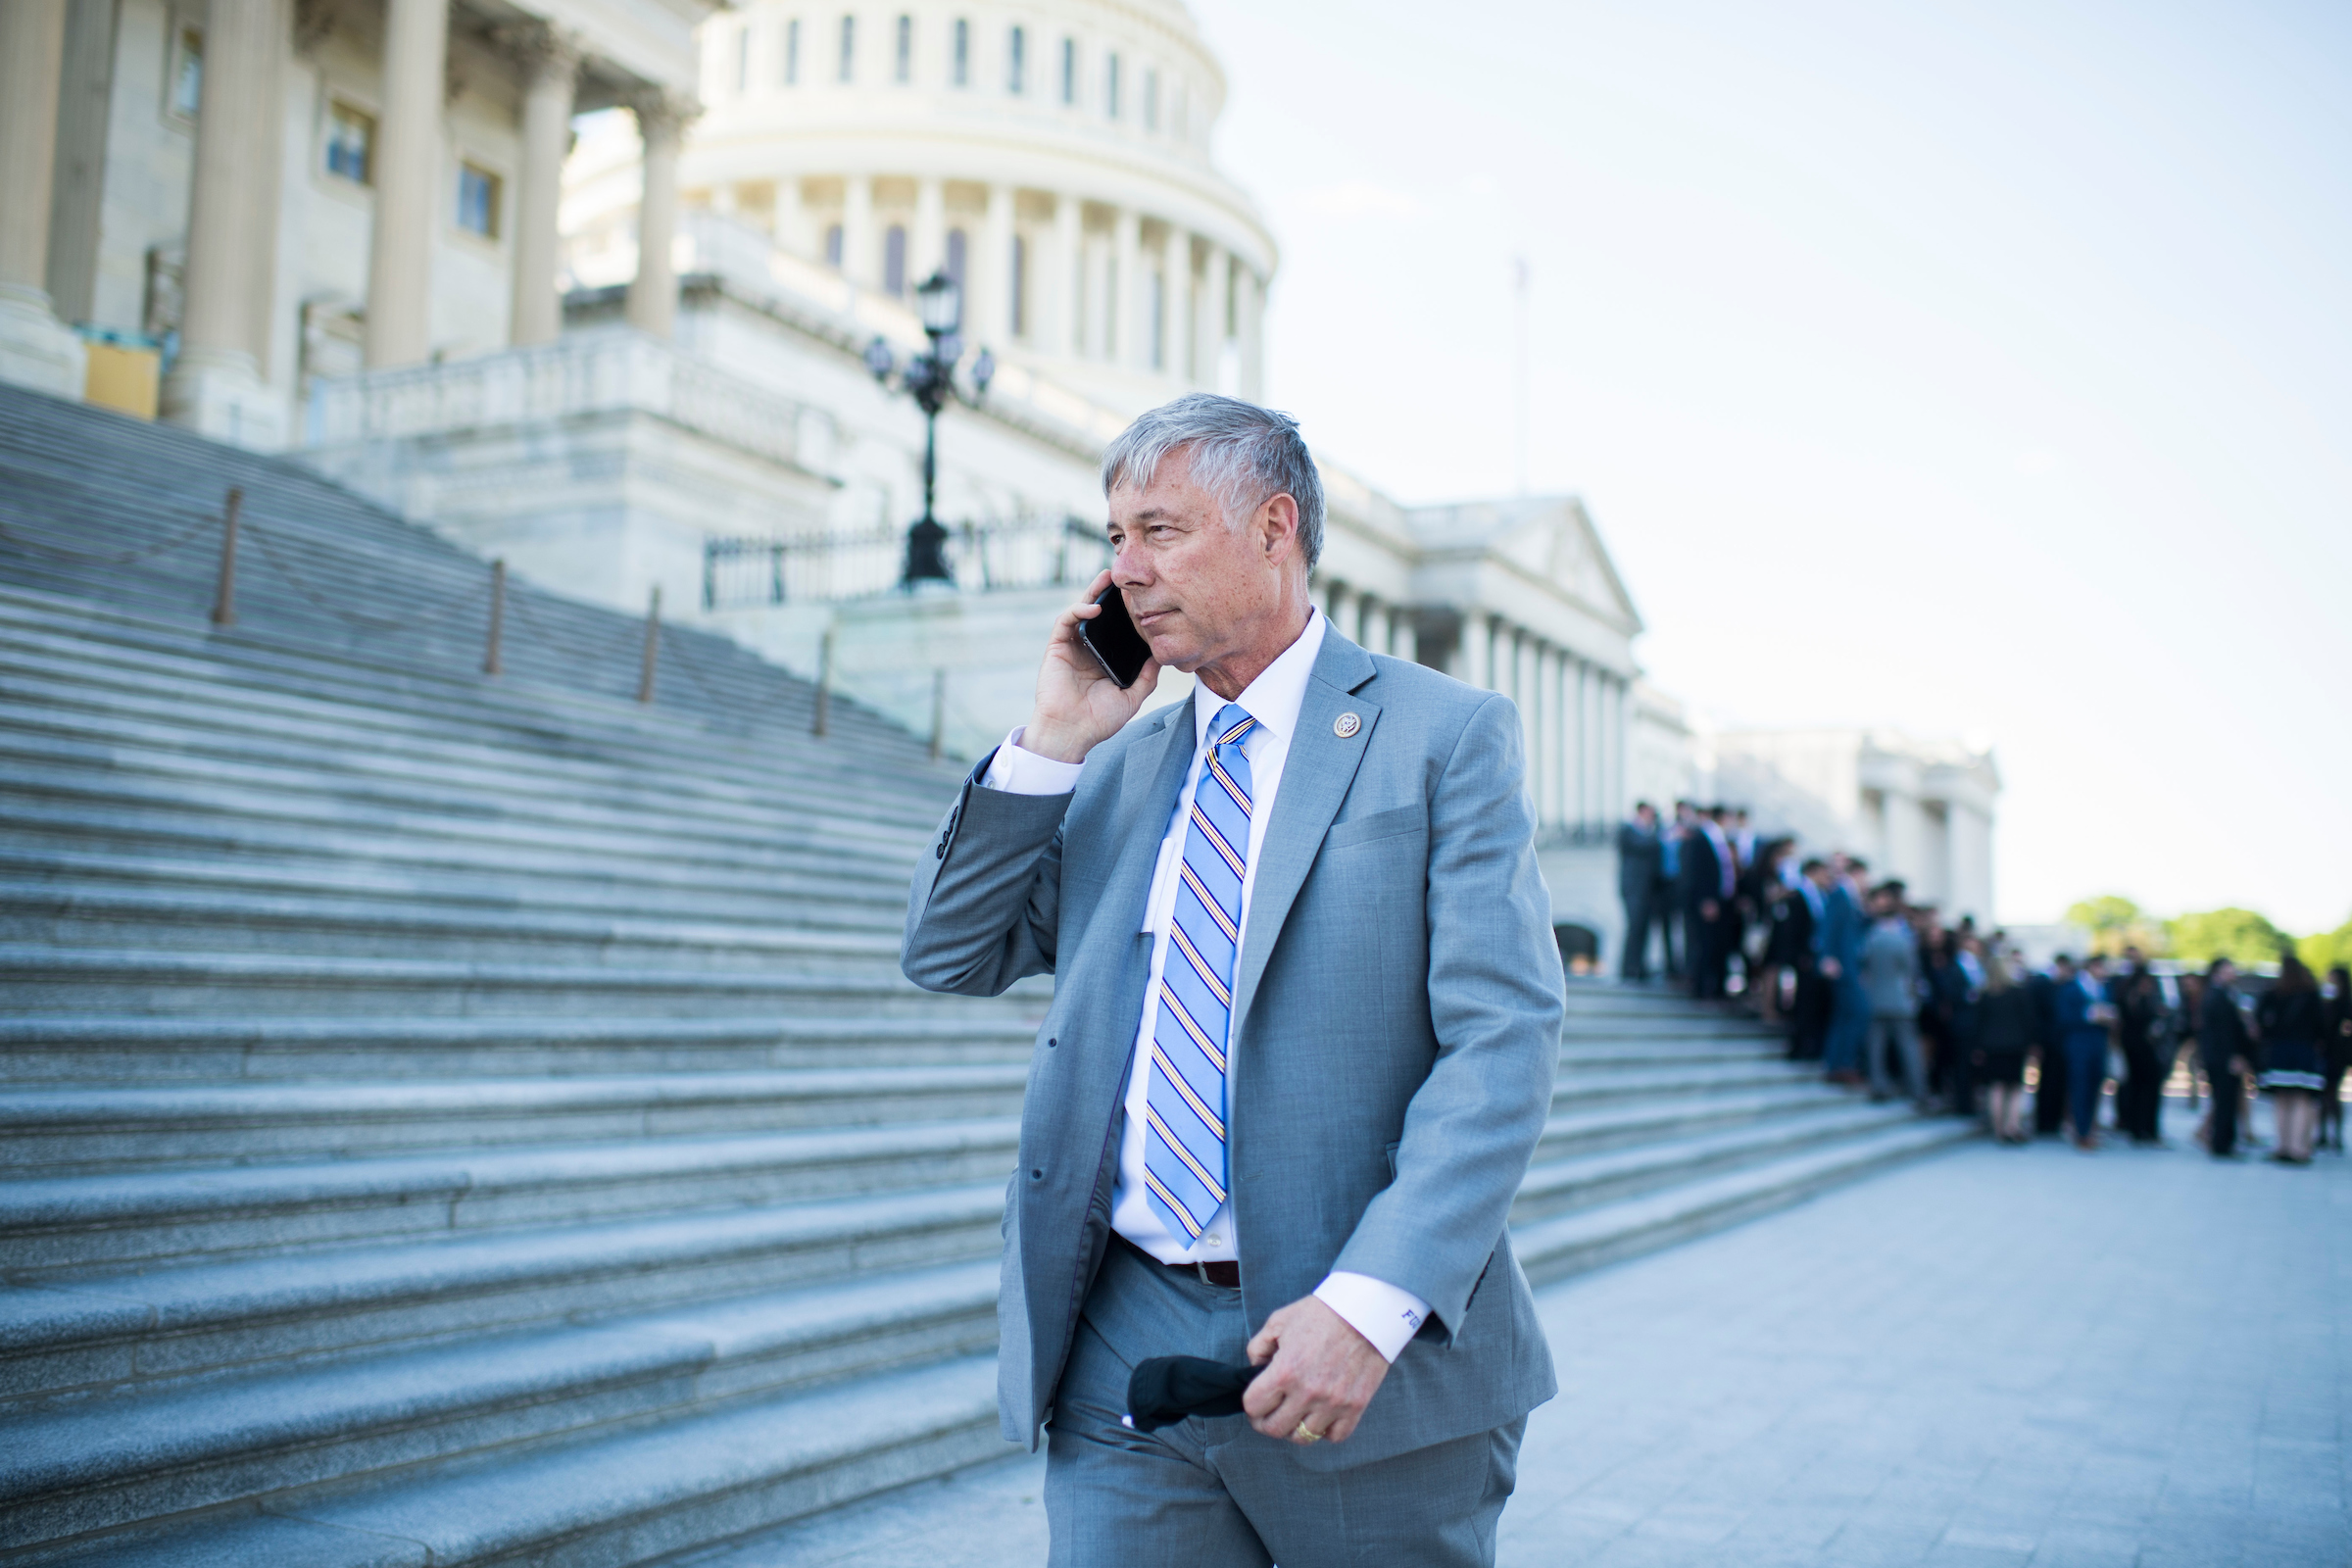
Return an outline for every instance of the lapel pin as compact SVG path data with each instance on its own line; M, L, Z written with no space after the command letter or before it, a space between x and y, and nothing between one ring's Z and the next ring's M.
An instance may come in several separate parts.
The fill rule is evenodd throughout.
M1361 729L1361 720L1354 711L1341 713L1334 721L1333 730L1336 736L1342 739L1352 738Z

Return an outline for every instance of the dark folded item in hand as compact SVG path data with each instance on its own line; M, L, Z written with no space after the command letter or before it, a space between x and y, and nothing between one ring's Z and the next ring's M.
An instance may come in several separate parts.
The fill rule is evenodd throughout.
M1242 1393L1262 1368L1251 1365L1229 1365L1200 1357L1170 1356L1146 1359L1135 1367L1129 1383L1127 1426L1147 1433L1193 1415L1223 1416L1242 1413Z

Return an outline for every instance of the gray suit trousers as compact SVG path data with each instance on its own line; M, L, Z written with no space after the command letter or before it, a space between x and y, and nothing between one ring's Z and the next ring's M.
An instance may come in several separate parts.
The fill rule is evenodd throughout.
M1297 1446L1258 1435L1244 1416L1193 1418L1147 1435L1121 1425L1131 1368L1151 1355L1189 1354L1235 1364L1244 1360L1250 1333L1241 1292L1209 1286L1188 1271L1151 1263L1114 1242L1087 1300L1048 1428L1049 1467L1046 1489L1053 1568L1492 1568L1498 1518L1512 1491L1525 1416L1495 1429L1338 1471L1301 1466Z

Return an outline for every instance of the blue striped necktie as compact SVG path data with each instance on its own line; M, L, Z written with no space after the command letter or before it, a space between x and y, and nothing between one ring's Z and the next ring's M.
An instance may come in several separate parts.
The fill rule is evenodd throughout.
M1174 1234L1196 1243L1227 1197L1226 1057L1251 813L1250 773L1241 744L1257 722L1238 705L1227 704L1212 722L1209 748L1194 791L1153 1031L1148 1089L1145 1177L1152 1209Z

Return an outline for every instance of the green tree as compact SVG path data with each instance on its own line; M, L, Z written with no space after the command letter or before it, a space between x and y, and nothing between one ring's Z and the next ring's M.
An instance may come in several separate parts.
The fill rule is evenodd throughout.
M2166 930L2130 900L2113 894L2075 903L2065 913L2065 922L2091 932L2089 952L2118 956L2127 947L2136 947L2149 956L2165 956L2171 952Z
M2324 932L2304 937L2296 943L2297 952L2307 966L2324 977L2328 969L2336 965L2352 966L2352 919L2348 919L2331 932Z
M2292 940L2258 912L2233 906L2207 911L2186 913L2165 923L2174 956L2192 963L2206 963L2217 957L2228 957L2240 964L2275 963L2283 950L2293 945Z

